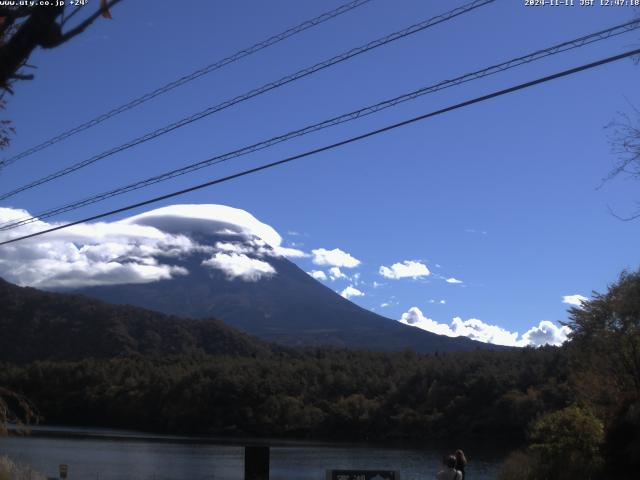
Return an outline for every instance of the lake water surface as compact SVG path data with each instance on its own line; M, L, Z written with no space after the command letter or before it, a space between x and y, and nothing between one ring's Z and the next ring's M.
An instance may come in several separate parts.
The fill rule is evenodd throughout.
M376 445L295 441L249 441L154 435L122 431L56 428L43 428L34 430L31 436L0 438L0 455L7 455L15 461L29 465L46 475L57 476L58 465L63 463L69 465L69 479L138 480L188 479L195 480L216 479L243 480L244 443L270 445L270 480L324 480L326 469L379 469L400 471L402 480L420 480L433 478L443 454L448 452L417 446ZM504 458L505 452L485 453L466 448L470 461L467 480L487 480L495 478L499 462Z

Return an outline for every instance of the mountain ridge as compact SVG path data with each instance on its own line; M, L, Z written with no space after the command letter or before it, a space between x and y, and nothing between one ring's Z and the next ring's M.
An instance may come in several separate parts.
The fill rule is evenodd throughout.
M283 257L270 257L269 262L277 273L270 277L251 282L229 278L221 271L201 267L208 257L206 253L193 253L187 257L173 260L173 265L187 270L190 274L148 283L95 286L68 290L115 304L129 304L164 313L194 318L214 317L237 329L264 340L288 346L328 346L386 351L411 349L421 353L457 351L497 347L462 337L447 337L404 324L369 311L356 305L314 279L292 262Z

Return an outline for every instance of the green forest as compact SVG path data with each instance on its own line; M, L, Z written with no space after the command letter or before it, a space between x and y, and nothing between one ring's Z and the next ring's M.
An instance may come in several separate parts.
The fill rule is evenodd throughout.
M572 340L562 347L485 350L457 353L418 354L411 351L384 353L327 348L292 349L273 346L239 333L215 321L191 322L130 307L114 307L92 300L3 285L3 332L15 332L13 339L3 335L0 386L28 400L44 423L138 429L157 432L251 436L372 440L482 439L507 440L521 448L505 461L502 478L610 478L640 468L640 272L622 274L609 290L568 311ZM5 412L20 407L6 395ZM85 327L92 321L102 329L99 334ZM23 343L19 336L28 335L32 342ZM10 349L10 343L31 347ZM41 349L35 348L44 331Z

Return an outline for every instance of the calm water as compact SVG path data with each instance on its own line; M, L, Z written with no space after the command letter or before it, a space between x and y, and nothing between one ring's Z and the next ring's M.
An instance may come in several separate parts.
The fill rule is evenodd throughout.
M234 445L224 441L207 440L190 437L172 437L103 430L79 430L59 428L45 436L45 432L34 432L32 436L0 438L0 455L9 455L14 461L30 465L46 475L54 476L60 463L69 464L69 479L139 480L188 479L192 480L209 479L242 480L244 450L240 440ZM433 478L443 453L423 448L352 444L273 441L271 445L270 480L323 480L326 469L346 469L355 468L399 470L403 480L420 480ZM482 454L466 449L471 460L467 476L468 480L487 480L495 478L498 463L505 456L500 453Z

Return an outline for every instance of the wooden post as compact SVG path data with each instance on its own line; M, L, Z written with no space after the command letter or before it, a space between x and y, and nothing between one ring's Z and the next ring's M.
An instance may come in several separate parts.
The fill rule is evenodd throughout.
M269 480L269 473L270 451L269 447L265 446L245 446L245 457L244 462L245 480Z

